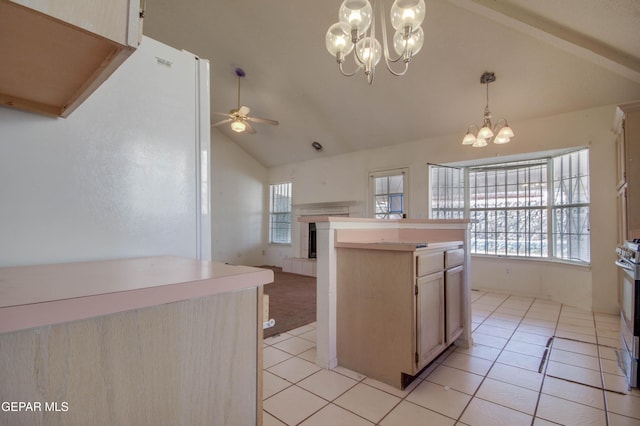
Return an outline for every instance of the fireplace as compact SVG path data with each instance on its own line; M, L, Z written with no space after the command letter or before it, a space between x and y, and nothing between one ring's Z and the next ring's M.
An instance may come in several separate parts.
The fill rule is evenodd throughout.
M311 259L316 259L316 224L314 223L309 223L308 226L308 258Z
M325 203L301 204L295 206L292 223L299 223L291 242L294 242L292 249L293 256L284 258L282 262L283 272L289 272L316 277L318 228L321 228L322 224L318 227L315 221L324 218L336 216L348 217L352 216L357 217L361 214L360 209L352 207L359 205L355 202L329 202ZM315 222L306 221L312 217ZM298 220L306 217L307 220Z

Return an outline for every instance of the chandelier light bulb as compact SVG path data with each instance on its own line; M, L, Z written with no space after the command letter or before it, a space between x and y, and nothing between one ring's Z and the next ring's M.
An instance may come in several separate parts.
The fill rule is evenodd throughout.
M478 138L473 142L472 147L484 147L488 145L487 140L482 138Z
M394 49L398 55L402 55L410 51L411 56L417 54L421 49L424 43L424 32L420 26L416 31L412 32L408 39L405 40L402 31L396 31L393 38ZM404 51L406 47L407 52Z
M513 130L507 125L505 125L505 126L501 128L498 134L498 137L510 138L515 136L514 135Z
M471 132L467 132L463 139L462 145L470 145L476 142L476 138Z
M382 49L380 43L374 38L370 37L366 37L359 41L356 46L359 58L363 62L365 66L373 66L377 65L381 58L382 54Z
M426 6L424 0L396 0L393 5L390 12L391 22L394 29L401 32L408 27L414 30L421 25L424 20L426 12Z
M336 55L341 54L344 56L349 54L353 49L354 45L349 34L349 27L342 23L335 23L328 29L326 36L326 47L328 51L332 56L336 57Z
M339 21L349 27L349 34L356 30L358 34L364 34L368 29L372 21L373 10L371 5L368 0L345 0L342 4L339 10Z
M493 131L488 127L485 125L486 126L482 127L478 133L477 138L480 139L487 139L493 137L494 135Z

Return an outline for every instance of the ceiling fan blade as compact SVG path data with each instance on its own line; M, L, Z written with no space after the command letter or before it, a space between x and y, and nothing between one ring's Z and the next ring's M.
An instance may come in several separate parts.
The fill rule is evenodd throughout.
M246 106L241 106L238 111L238 114L244 116L248 115L250 111L250 108Z
M264 118L252 117L246 117L246 120L251 121L257 123L267 124L276 125L276 126L280 124L279 123L278 121Z
M246 121L244 121L244 123L246 127L246 133L253 134L257 133L256 132L256 130Z
M212 112L213 115L215 115L229 117L233 117L232 115L228 113L216 112Z
M235 120L233 119L235 118L229 118L225 119L213 124L212 127L217 127L222 125L227 124Z

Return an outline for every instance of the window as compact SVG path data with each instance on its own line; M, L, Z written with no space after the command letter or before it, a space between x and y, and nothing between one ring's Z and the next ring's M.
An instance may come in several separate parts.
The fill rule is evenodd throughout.
M292 185L290 181L285 183L275 184L270 185L270 209L269 242L275 244L291 244L291 191Z
M404 180L407 170L405 169L398 169L379 172L370 173L370 188L372 196L373 209L373 217L380 219L401 219L406 212L405 184Z
M586 263L590 262L589 188L588 149L527 161L462 167L458 168L430 164L430 217L440 219L468 217L471 221L470 249L473 254L547 258Z
M576 260L586 262L590 262L590 211L589 164L588 149L553 158L553 169L554 173L553 182L554 203L553 214L553 250L556 257L569 260Z
M464 168L431 165L430 170L431 196L431 205L430 218L437 219L459 219L465 217L464 172Z
M548 253L547 244L547 161L528 163L502 164L469 169L469 216L472 221L471 230L471 252L478 254L539 257L546 257Z

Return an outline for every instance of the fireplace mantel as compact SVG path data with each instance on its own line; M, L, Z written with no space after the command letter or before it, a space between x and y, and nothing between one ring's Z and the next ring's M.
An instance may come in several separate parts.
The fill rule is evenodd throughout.
M299 217L312 216L351 216L353 208L356 204L355 202L327 202L325 203L313 203L293 205L295 215Z

